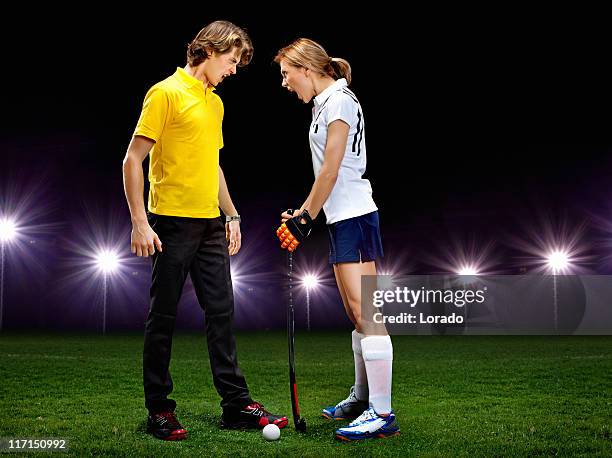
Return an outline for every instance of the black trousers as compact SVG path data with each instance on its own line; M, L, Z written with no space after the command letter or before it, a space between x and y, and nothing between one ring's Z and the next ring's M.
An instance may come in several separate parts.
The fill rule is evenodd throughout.
M221 405L224 409L238 409L251 402L247 385L238 365L235 342L232 328L234 304L228 249L225 234L225 226L221 218L187 218L157 215L149 213L149 223L162 242L162 253L156 252L152 258L153 265L150 308L145 328L143 360L143 375L146 408L152 413L175 409L176 402L168 398L173 389L173 382L169 370L173 334L178 304L186 278L189 272L199 302L204 311L209 356L215 387L222 398Z

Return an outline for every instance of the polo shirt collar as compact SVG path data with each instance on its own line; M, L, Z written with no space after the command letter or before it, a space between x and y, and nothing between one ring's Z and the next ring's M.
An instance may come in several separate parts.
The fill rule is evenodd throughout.
M191 88L198 85L203 88L203 82L189 74L181 67L177 67L176 76L187 88ZM205 88L205 92L213 91L217 88L209 84L207 88Z
M317 108L319 106L327 100L332 93L341 89L348 86L348 84L345 78L340 78L314 98L314 103Z

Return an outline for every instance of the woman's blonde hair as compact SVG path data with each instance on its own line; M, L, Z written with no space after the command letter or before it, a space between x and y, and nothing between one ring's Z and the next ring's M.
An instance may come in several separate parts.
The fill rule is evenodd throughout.
M273 62L279 63L283 59L292 66L307 68L321 75L328 75L335 79L345 78L350 85L351 79L351 68L349 63L344 59L330 57L322 46L312 40L305 38L300 38L289 45L279 50Z
M187 62L192 66L196 66L203 62L207 57L207 52L214 51L220 54L230 51L234 48L240 49L240 59L238 65L243 66L247 65L251 60L253 53L253 48L252 43L248 35L244 30L230 22L226 21L215 21L203 28L197 35L192 42L188 44L187 53Z

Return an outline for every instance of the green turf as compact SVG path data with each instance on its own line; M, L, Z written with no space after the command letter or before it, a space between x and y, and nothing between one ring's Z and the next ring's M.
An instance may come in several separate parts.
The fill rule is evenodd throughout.
M403 433L398 437L355 444L339 443L332 436L337 425L318 417L321 408L345 397L353 376L350 334L345 332L297 334L297 367L301 406L308 423L308 433L300 434L287 427L278 442L265 442L259 432L222 431L218 427L219 399L213 387L203 335L177 334L174 343L172 369L179 417L190 433L188 441L165 443L145 434L141 379L142 335L80 336L0 334L0 437L68 437L73 455L150 456L238 455L339 456L612 456L612 337L597 336L581 337L462 337L394 336L394 372L393 403ZM238 334L239 358L254 397L272 411L290 414L285 333L268 332Z

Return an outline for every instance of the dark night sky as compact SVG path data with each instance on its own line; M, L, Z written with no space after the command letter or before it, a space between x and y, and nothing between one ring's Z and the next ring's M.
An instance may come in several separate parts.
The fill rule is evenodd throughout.
M353 88L365 110L368 149L368 173L380 211L387 256L393 258L397 245L416 267L415 272L429 273L420 260L423 253L454 238L503 242L505 234L519 231L543 214L576 226L592 214L607 217L612 166L610 133L612 101L609 34L594 10L588 17L572 12L463 10L354 13L350 16L308 12L300 18L300 6L295 5L295 16L276 19L258 12L198 11L140 15L105 10L73 11L69 18L58 11L4 17L1 31L3 78L0 179L5 187L45 183L38 203L50 206L48 218L62 226L62 237L53 236L49 244L62 250L73 220L81 218L85 206L128 219L121 181L121 161L135 125L146 89L184 64L185 47L202 26L214 19L228 19L247 29L256 47L253 63L217 88L225 104L223 165L232 195L244 219L243 230L261 252L274 251L274 239L265 235L275 227L279 210L300 204L313 180L307 138L310 109L281 88L278 67L271 62L277 49L302 35L320 41L331 55L346 58L353 65ZM62 299L33 299L26 293L13 291L12 300L61 310ZM318 233L305 256L326 256L323 218L319 218ZM603 236L598 228L590 225L587 232L591 246L599 246ZM598 261L593 269L606 274L610 267ZM49 325L49 312L42 313L40 322ZM46 274L46 282L55 282L53 274ZM288 157L292 162L291 170L285 169ZM269 262L283 262L279 254Z

